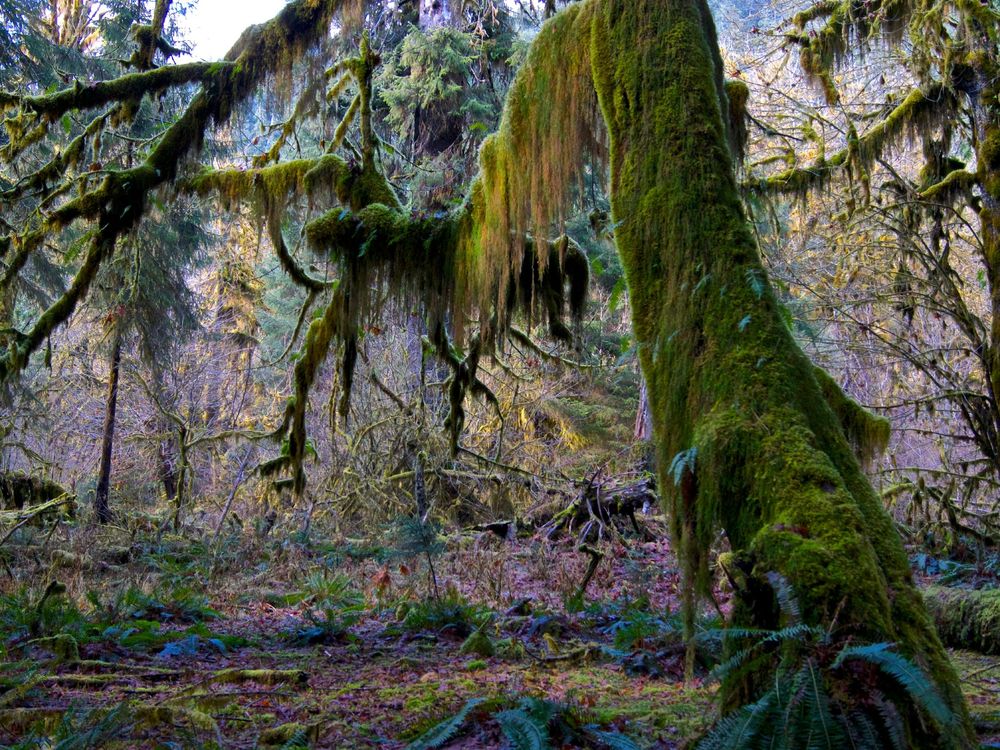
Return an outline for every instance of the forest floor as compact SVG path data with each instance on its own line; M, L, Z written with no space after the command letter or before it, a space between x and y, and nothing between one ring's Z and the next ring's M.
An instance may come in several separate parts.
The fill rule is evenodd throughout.
M488 532L451 535L445 549L433 556L437 593L426 563L391 555L385 547L355 540L253 543L224 540L215 545L173 537L143 542L117 537L115 530L78 529L67 539L7 547L0 617L6 657L0 669L0 742L20 747L228 747L402 748L477 699L446 748L505 747L499 719L527 697L545 698L567 717L560 747L598 747L597 732L623 732L644 748L681 748L714 720L714 686L702 668L693 682L684 683L677 564L666 541L621 540L610 544L582 600L576 595L590 558L571 543L552 543L534 538L505 541ZM986 728L1000 718L1000 659L960 651L954 655L979 724ZM707 612L699 624L705 636L699 658L710 663L717 617ZM646 521L659 540L667 538L661 522ZM59 585L23 587L25 581L59 581Z

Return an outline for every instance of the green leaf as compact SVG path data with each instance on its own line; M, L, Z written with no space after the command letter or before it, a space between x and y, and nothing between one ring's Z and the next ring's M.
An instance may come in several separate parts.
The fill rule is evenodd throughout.
M609 308L613 313L619 308L622 298L626 291L626 283L624 277L617 280L611 292L609 299Z
M431 750L442 747L453 738L475 708L484 702L484 698L472 698L455 715L441 722L433 727L408 745L405 750Z
M675 455L668 470L674 480L675 486L679 486L685 472L688 471L694 473L698 450L696 446L690 448Z
M927 675L918 667L902 655L892 650L892 643L877 643L863 646L845 648L839 653L832 666L834 670L850 660L861 660L877 666L883 673L892 678L910 695L916 705L925 712L941 727L951 727L956 721L956 716L944 701Z
M497 713L495 717L505 736L510 743L512 750L546 750L549 746L547 728L541 725L523 710L507 710Z

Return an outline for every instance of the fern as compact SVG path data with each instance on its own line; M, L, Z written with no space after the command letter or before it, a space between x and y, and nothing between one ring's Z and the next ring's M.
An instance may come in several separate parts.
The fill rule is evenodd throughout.
M496 721L513 750L546 750L567 745L614 750L638 750L638 744L622 733L602 730L587 711L575 706L530 696L521 696L514 705L510 698L488 700L488 709L481 711L483 719L490 716ZM458 713L433 727L407 746L405 750L431 750L442 747L451 742L476 708L487 702L484 698L469 700ZM496 710L506 705L505 710Z
M668 471L672 477L675 485L679 486L682 479L686 471L694 474L698 451L697 447L695 446L683 451L677 453L672 460Z
M795 642L805 646L813 639L823 639L826 635L826 631L820 628L803 624L797 624L775 631L733 628L722 631L726 638L736 640L756 640L751 646L738 651L715 668L712 672L712 678L721 681L728 679L744 665L748 659L755 656L766 647Z
M767 579L773 590L777 599L780 611L793 624L798 624L801 620L799 604L789 581L779 573L771 571L766 574Z
M880 747L879 733L874 724L864 710L854 709L846 716L845 729L852 746L856 748L875 748ZM904 750L898 742L893 742L892 746L894 750Z
M511 745L512 750L548 750L552 747L549 742L547 724L541 724L536 717L521 709L500 711L495 717L501 729Z
M759 736L766 721L772 716L774 707L777 702L777 691L772 689L754 703L746 706L723 718L698 744L698 750L731 750L751 747L754 740Z
M521 698L518 704L518 708L528 714L534 722L541 726L548 727L552 720L558 715L568 712L572 710L570 706L552 701L529 696L526 696Z
M485 702L484 698L473 698L468 701L455 715L437 724L407 746L405 750L431 750L442 747L454 737L465 723L472 711Z
M758 300L762 299L766 286L765 281L758 269L748 269L745 275L748 283Z
M628 736L618 732L604 731L590 726L583 728L591 742L587 744L588 747L599 746L612 750L640 750L640 746Z
M957 719L926 674L886 642L854 646L835 642L831 631L799 622L798 604L790 587L780 576L768 576L783 615L793 623L778 630L732 629L723 632L729 641L741 641L745 646L711 672L719 680L736 680L740 669L757 667L763 659L781 655L771 680L757 701L723 718L699 743L698 750L737 750L762 747L772 750L826 750L893 747L902 750L909 745L904 717L911 705L945 731L953 727ZM857 668L845 669L849 663L868 667L869 676L881 675L903 689L894 693L898 699L906 697L902 707L882 693L872 679L858 679Z
M289 737L287 741L282 744L281 750L299 750L310 747L308 732L304 729L299 729Z
M902 750L906 747L906 733L902 718L896 706L880 693L872 701L875 706L881 720L882 725L894 748Z
M861 660L877 666L881 672L893 678L908 694L915 704L940 726L946 728L952 726L956 720L955 715L942 698L924 672L899 653L891 650L891 643L877 643L863 646L845 648L839 653L832 666L835 670L849 660Z

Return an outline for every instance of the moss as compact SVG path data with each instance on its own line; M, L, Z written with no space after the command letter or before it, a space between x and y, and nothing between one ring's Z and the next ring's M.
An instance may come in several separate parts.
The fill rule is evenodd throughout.
M810 190L822 189L836 174L853 167L868 168L883 154L902 140L946 122L956 114L957 102L954 93L938 83L925 89L915 87L881 120L860 136L855 135L846 148L808 167L796 167L760 180L750 180L747 186L758 192L770 192L804 197Z
M26 103L40 117L51 118L72 107L96 106L105 101L128 101L162 85L173 85L186 75L201 81L202 87L180 118L165 131L140 166L110 174L98 189L91 190L51 214L43 232L34 231L23 238L27 246L18 252L18 262L23 266L33 247L41 243L46 233L81 218L95 221L98 227L82 264L68 290L47 309L0 364L0 384L20 372L53 331L68 319L81 299L85 297L101 265L112 254L119 237L132 229L145 212L147 197L152 190L175 179L181 163L191 153L200 149L208 126L225 122L236 107L270 77L290 76L292 62L327 32L333 16L342 4L340 0L297 0L286 5L272 21L247 29L230 55L232 63L167 67L126 76L91 87L80 86ZM21 99L7 97L2 101L8 105L21 104ZM8 117L9 127L24 127ZM9 269L4 278L5 287L11 277Z
M933 586L924 591L924 599L942 640L948 647L974 650L987 654L1000 654L1000 590L972 590Z
M725 91L728 104L727 110L729 131L735 159L738 164L743 160L748 140L748 131L747 127L748 115L747 107L749 102L750 92L748 85L743 80L730 79L725 82Z
M153 70L128 74L114 79L84 85L77 82L73 86L48 95L18 98L4 102L8 108L18 105L31 112L44 117L53 122L67 112L73 110L93 109L109 103L122 101L164 91L169 88L189 83L201 81L220 71L219 63L189 63L161 67ZM223 70L233 66L223 62Z
M597 90L609 136L613 210L618 246L628 280L640 360L647 380L658 448L662 491L672 512L674 534L690 583L707 583L707 552L721 527L741 565L762 588L742 592L748 599L737 608L738 616L768 627L766 573L780 573L798 594L809 619L868 639L892 641L929 671L955 710L964 711L956 680L914 588L900 540L854 456L841 419L849 422L861 447L873 447L884 434L884 424L865 419L843 399L832 408L811 366L789 335L769 285L749 281L767 279L740 205L718 99L714 58L698 2L608 2L582 3L579 14L593 13L592 59ZM947 746L955 738L931 737L925 744Z
M211 676L210 682L221 684L238 684L246 682L252 682L262 685L272 686L282 684L293 684L304 685L308 680L308 674L301 670L247 669L230 668L219 671Z
M318 741L320 725L316 723L310 724L304 724L297 722L291 722L262 731L258 739L258 746L263 747L298 747L304 744L310 745Z
M63 662L75 663L80 660L79 646L76 640L72 635L63 633L48 637L40 638L30 642L30 645L49 651L55 655L58 661Z
M468 655L470 654L485 657L491 657L495 655L495 646L492 640L484 633L480 630L474 630L462 644L458 653Z
M815 368L814 374L826 401L836 416L845 435L852 445L859 461L864 465L870 464L884 452L888 444L891 427L888 420L870 413L845 394L836 381L820 368Z

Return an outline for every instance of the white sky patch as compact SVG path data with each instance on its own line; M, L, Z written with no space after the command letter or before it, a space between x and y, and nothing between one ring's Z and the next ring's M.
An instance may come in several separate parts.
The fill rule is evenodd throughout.
M199 0L196 6L185 17L178 19L181 25L187 27L188 31L184 36L193 46L192 57L197 60L214 60L221 59L237 40L246 27L266 21L273 17L285 4L284 0Z

